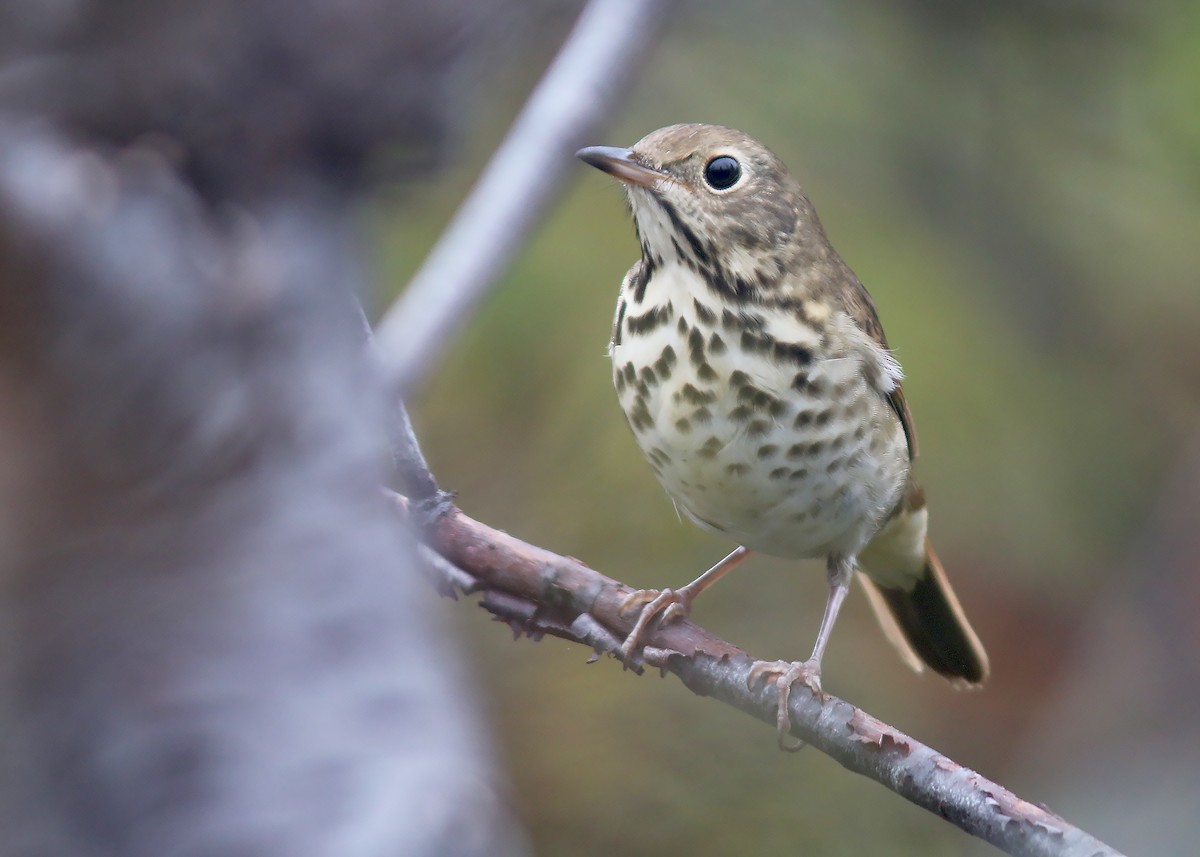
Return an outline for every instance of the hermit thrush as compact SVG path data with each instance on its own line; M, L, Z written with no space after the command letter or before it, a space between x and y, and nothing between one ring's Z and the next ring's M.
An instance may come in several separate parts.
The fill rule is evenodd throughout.
M788 730L787 695L798 680L819 691L821 657L856 569L885 631L912 667L924 665L959 684L978 685L988 674L988 660L926 538L927 514L923 493L910 472L917 448L913 422L900 385L902 372L886 341L870 295L830 244L808 198L777 156L739 130L688 123L655 130L629 149L589 147L578 157L625 183L642 254L621 284L610 348L617 394L638 444L675 506L699 526L735 540L741 546L682 589L635 592L628 605L645 605L621 652L628 662L651 622L686 614L694 598L755 551L786 558L826 557L829 595L812 655L806 662L756 662L751 678L776 677L780 738Z

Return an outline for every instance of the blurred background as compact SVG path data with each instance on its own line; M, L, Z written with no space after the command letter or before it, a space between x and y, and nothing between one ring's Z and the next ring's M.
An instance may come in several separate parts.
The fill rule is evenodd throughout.
M678 3L664 42L599 144L630 145L648 131L678 121L732 124L766 141L802 180L838 250L871 291L902 366L921 441L920 477L930 497L932 536L993 661L987 690L967 695L906 671L875 626L860 592L849 601L825 662L825 687L1129 853L1194 854L1200 828L1200 130L1200 4L1177 2L790 2ZM781 755L769 728L654 675L633 678L610 659L586 667L587 650L555 640L517 642L472 602L444 602L428 599L463 631L515 786L514 798L541 855L790 853L932 855L994 852L814 751ZM468 514L638 586L682 585L732 546L679 520L638 452L615 401L605 351L618 284L638 250L617 184L580 164L570 188L419 400L409 403L434 471ZM477 85L468 143L436 180L380 199L374 222L384 281L400 289L442 228L570 26L579 4L542 0L521 6L506 32L522 49L498 52ZM826 593L820 564L758 559L699 600L694 618L758 658L801 658L810 650Z

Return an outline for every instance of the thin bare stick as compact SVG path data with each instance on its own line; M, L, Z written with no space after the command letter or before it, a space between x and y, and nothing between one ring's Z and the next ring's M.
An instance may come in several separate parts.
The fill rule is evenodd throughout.
M815 695L800 684L791 693L792 734L856 772L873 779L899 795L1010 854L1025 857L1121 857L1118 852L1054 814L1020 797L850 704L828 694ZM442 589L464 590L464 579L483 594L483 604L516 631L538 638L548 633L590 645L599 653L614 653L632 626L632 617L622 615L619 609L632 589L573 560L536 547L478 522L452 507L427 529L433 548L443 560L434 572L443 576ZM675 674L695 693L716 698L775 727L776 707L774 686L750 689L747 684L752 659L743 651L687 620L654 630L643 653L644 663ZM398 509L407 517L407 501L393 493Z
M489 286L499 277L561 184L573 152L583 145L625 90L660 29L668 0L591 0L469 196L400 298L385 314L377 328L377 341L389 391L401 397L417 388L467 320Z
M442 498L442 493L425 459L404 403L403 399L392 399L386 404L389 409L385 423L392 458L394 477L398 482L400 490L410 499L429 506L429 511L434 511ZM355 299L355 310L360 319L365 343L372 366L379 368L379 353L372 328L361 304Z

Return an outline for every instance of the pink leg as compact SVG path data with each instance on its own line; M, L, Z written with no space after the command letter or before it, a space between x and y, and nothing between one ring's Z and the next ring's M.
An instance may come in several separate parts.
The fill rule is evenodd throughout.
M636 623L620 648L619 655L623 663L628 666L636 649L641 645L641 639L654 619L662 613L661 623L665 624L688 615L693 601L704 591L743 562L752 553L747 548L740 546L690 583L676 590L669 589L657 590L639 590L632 593L626 598L621 608L622 614L632 606L640 604L644 605Z
M821 693L821 662L835 623L848 590L856 562L853 557L847 558L831 556L826 567L829 591L822 620L810 659L804 662L791 662L781 661L771 662L757 661L752 665L748 683L751 687L766 676L774 676L778 695L777 724L780 749L795 751L806 745L802 741L797 744L787 744L786 739L791 727L789 706L791 687L798 682L803 682L814 693Z

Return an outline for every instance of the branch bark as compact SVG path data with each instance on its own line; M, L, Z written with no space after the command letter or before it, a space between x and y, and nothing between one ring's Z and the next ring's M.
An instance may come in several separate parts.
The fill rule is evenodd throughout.
M1008 853L1025 857L1120 857L1119 853L1084 831L839 698L797 685L791 695L792 734L835 759L849 770L871 778L901 796ZM426 554L426 570L442 594L482 592L483 606L515 630L535 638L549 634L589 645L599 654L614 652L636 618L621 615L620 606L632 588L591 569L580 562L539 548L474 520L452 506L425 527L430 549ZM714 698L775 726L776 698L773 686L752 689L747 685L752 658L738 648L687 620L654 630L643 654L644 664L676 675L693 693ZM409 503L402 495L390 494L402 516L408 518Z
M379 351L389 389L405 396L421 383L517 250L561 185L572 152L582 145L625 90L655 38L669 3L665 0L592 0L490 161L480 179L399 300L386 312L376 329Z

